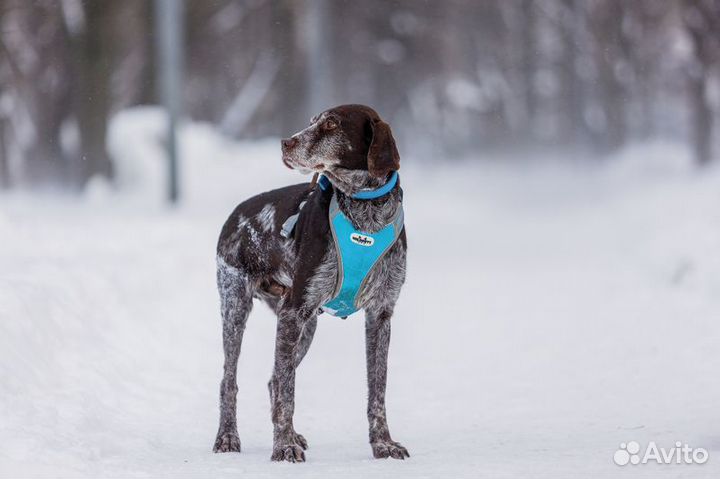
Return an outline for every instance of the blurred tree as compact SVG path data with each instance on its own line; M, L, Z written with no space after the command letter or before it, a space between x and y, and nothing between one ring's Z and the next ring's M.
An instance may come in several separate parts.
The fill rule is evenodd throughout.
M307 83L310 77L305 73L308 66L302 46L302 42L304 26L303 17L303 2L288 0L273 2L273 24L275 29L276 47L273 52L279 64L279 69L276 87L268 97L269 109L272 113L268 115L277 119L272 125L276 136L288 136L310 120L310 108L305 93L308 89Z
M594 41L594 60L597 73L596 78L599 96L599 109L600 113L598 125L597 145L602 152L617 150L622 146L626 139L626 92L623 80L627 72L627 66L624 55L626 50L626 41L623 30L623 19L627 9L626 3L615 0L596 0L589 5L588 16L589 27Z
M682 15L685 27L691 40L693 57L688 73L688 85L690 109L692 118L692 145L697 163L703 165L711 161L712 154L711 150L712 142L713 114L709 101L708 88L712 68L719 58L720 42L720 0L684 0Z
M19 175L23 181L37 185L67 181L69 174L69 162L61 147L61 131L72 102L72 75L67 60L70 53L69 45L63 39L63 19L59 3L50 0L27 2L16 0L4 0L2 7L3 14L0 18L0 47L3 54L1 58L11 73L11 81L2 88L10 90L17 99L16 106L22 109L14 114L14 122L19 148L22 152L24 161Z
M335 102L332 60L333 55L332 48L334 42L331 18L331 3L327 0L315 0L307 2L303 21L303 30L302 35L304 46L304 51L308 66L307 70L308 76L307 80L309 108L311 112L319 112L331 107Z
M11 75L9 65L5 62L0 62L0 190L4 190L9 189L12 185L10 161L10 152L8 147L9 127L9 105L10 101L8 97L7 86L12 83L7 77ZM1 58L6 55L4 43L2 43L2 37L0 37L0 52L2 52ZM0 1L0 16L3 12L4 2Z
M156 38L154 30L155 20L154 16L155 14L154 1L148 0L139 0L136 23L139 27L140 44L137 49L140 62L139 82L137 96L137 103L146 105L159 103L159 96L155 90L156 68L155 42Z
M657 113L655 107L658 92L662 87L660 77L662 60L667 54L667 45L672 42L672 13L674 9L673 0L638 0L627 3L626 16L624 20L628 46L627 50L628 62L632 77L627 86L629 90L628 101L631 112L628 120L636 129L637 136L642 139L648 139L656 133L656 121Z
M713 125L712 95L720 49L720 0L505 0L501 1L449 0L442 2L398 0L186 0L186 79L183 91L187 115L212 123L228 136L246 138L286 135L302 127L315 112L337 103L358 102L374 105L393 125L403 150L423 157L459 157L482 148L592 148L603 153L617 149L629 142L659 134L682 135L687 128L698 164L710 161ZM5 118L0 177L37 184L52 182L82 186L92 175L112 176L112 163L105 144L111 114L132 104L155 104L153 8L149 0L102 1L96 0L0 0L0 121ZM675 111L685 103L691 112L689 126Z
M561 124L559 130L560 142L576 148L587 135L585 119L583 114L585 106L583 100L583 77L578 71L579 59L587 53L582 44L579 32L586 26L582 8L577 0L561 0L557 20L562 47L562 51L557 66L559 70L560 86L562 93L559 99L559 114Z
M132 45L135 32L132 11L142 5L145 0L129 0L125 2L105 2L70 0L61 1L43 0L24 2L17 0L3 0L0 36L0 64L12 73L3 82L3 90L12 89L15 108L9 118L14 142L22 157L20 175L28 183L38 185L52 183L82 187L89 178L95 175L112 177L112 164L106 148L107 124L113 110L126 104L135 94L113 86L114 78L134 69L120 61L117 53Z
M520 5L513 5L517 2L506 2L505 5L512 5L517 13L516 28L520 30L512 33L521 40L515 44L519 45L520 54L518 60L520 64L515 70L519 72L519 85L522 102L521 121L519 127L520 132L527 139L534 139L534 124L537 113L538 96L535 86L537 71L537 64L539 57L539 47L537 39L537 13L535 0L521 0Z
M93 176L98 175L108 178L112 178L112 164L107 151L107 127L112 105L112 93L111 82L116 60L115 48L117 41L116 30L119 26L116 21L123 6L121 2L101 2L90 0L81 3L81 19L74 23L70 21L65 22L67 35L71 46L74 84L74 108L80 136L80 170L78 179L82 185ZM72 13L66 11L65 15L67 19Z
M6 137L7 119L0 115L0 190L5 190L10 188L12 184L10 174L9 157L9 153L6 142Z

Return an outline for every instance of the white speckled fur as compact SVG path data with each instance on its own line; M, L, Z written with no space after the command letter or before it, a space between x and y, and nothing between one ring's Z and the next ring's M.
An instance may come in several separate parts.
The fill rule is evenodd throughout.
M273 229L275 218L275 207L271 204L266 204L257 216L257 220L259 223L263 231L269 232Z

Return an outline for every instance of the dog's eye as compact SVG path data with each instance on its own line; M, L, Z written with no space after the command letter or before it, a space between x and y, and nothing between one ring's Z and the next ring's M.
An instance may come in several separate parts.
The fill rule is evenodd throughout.
M324 128L327 130L332 130L338 127L337 123L334 120L328 119L330 120L326 120L324 124Z

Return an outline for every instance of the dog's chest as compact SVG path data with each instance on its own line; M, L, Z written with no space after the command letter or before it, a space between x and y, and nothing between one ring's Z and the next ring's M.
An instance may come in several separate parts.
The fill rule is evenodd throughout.
M358 309L380 310L392 306L398 298L400 290L405 278L406 262L406 251L404 245L398 241L390 247L388 251L377 263L369 273L358 293L356 303ZM340 263L334 243L330 242L320 263L306 286L305 303L308 308L315 308L323 305L333 298L336 292L340 278Z

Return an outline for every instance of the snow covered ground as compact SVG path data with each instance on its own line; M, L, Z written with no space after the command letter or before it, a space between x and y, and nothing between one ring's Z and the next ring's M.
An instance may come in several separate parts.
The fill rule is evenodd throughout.
M183 134L185 203L175 210L162 205L158 115L152 111L123 112L112 127L112 148L120 158L121 193L94 183L84 199L18 194L0 196L0 477L394 477L719 477L720 462L720 171L693 173L682 150L663 143L630 150L602 166L556 162L416 164L405 158L402 171L410 249L408 279L393 320L387 411L393 436L407 446L412 456L407 461L373 460L366 438L363 319L322 317L311 352L298 372L296 427L310 441L306 464L271 464L271 427L266 386L272 365L274 317L259 304L249 320L240 363L239 419L242 454L212 454L211 449L217 425L217 397L222 361L219 312L214 282L214 246L221 224L237 202L256 192L302 180L279 162L277 141L231 144L203 125L188 126ZM671 449L676 441L709 450L709 461L702 465L614 465L612 458L620 443L632 440Z

